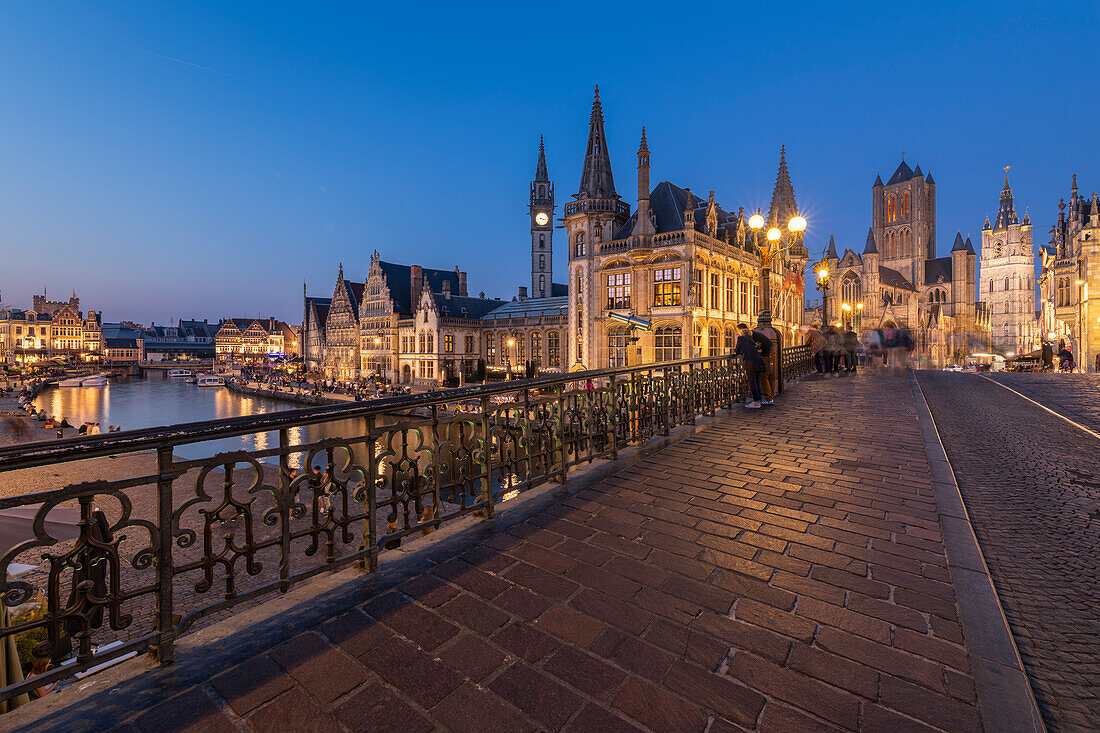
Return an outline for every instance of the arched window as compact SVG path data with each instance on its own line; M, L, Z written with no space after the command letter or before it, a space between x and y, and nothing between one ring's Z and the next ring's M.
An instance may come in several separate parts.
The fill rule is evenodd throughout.
M585 255L585 233L583 232L577 232L575 236L575 256L580 257Z
M719 333L719 329L715 326L710 326L708 333L708 350L710 356L718 356L721 352L721 346Z
M539 248L544 250L545 246L545 235L541 234L539 236Z
M533 332L530 337L531 343L531 361L537 365L542 363L542 336L540 332Z
M427 346L427 353L432 353L435 351L434 344L434 335L432 332L428 332L426 336Z
M903 192L900 197L899 212L899 218L903 219L908 217L909 213L909 196L908 192Z
M680 326L667 325L658 327L654 335L655 357L656 362L672 361L681 358L682 350L682 330Z
M603 229L601 224L597 224L594 228L594 237L595 241L599 242L603 240L602 232L603 234Z
M994 292L994 282L992 278L989 282L989 291L990 293Z
M853 306L862 298L862 287L859 278L853 274L849 273L842 282L841 291L842 301Z
M1010 278L1006 276L1005 280L1005 284L1004 288L1007 292L1010 288Z
M901 249L900 256L907 257L912 256L911 243L911 231L907 229L902 231L901 236Z
M485 336L486 358L486 362L490 365L495 363L496 354L494 334L488 332Z
M558 331L549 331L547 335L548 362L549 366L555 367L559 367L561 362L560 357L560 337Z
M732 326L728 326L725 330L725 352L728 354L732 354L735 347L735 332Z
M896 198L892 193L886 197L886 218L887 222L894 222L897 220L896 211Z
M627 366L627 354L629 330L624 327L616 327L608 330L608 367L613 368Z
M425 334L422 330L418 335L418 353L426 353L426 341Z
M545 269L545 255L541 254L539 256L539 269L541 270Z

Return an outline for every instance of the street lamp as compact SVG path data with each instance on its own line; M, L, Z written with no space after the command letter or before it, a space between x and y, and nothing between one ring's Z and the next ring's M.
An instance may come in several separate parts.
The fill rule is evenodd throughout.
M816 289L822 293L822 323L828 323L827 298L827 292L829 288L829 271L823 264L822 267L816 271Z
M515 344L515 339L510 337L507 341L506 360L506 378L511 379L511 357L512 349Z
M754 244L761 260L760 283L761 308L758 320L761 326L770 326L772 321L770 294L771 271L774 260L791 247L799 243L806 228L806 219L797 214L789 220L787 227L790 237L786 244L782 243L783 231L774 225L766 231L766 243L761 245L759 237L760 230L764 227L765 221L759 211L748 220L754 235Z

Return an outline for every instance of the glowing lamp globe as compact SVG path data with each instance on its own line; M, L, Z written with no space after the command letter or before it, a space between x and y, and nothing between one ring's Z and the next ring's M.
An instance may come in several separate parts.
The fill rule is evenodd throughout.
M749 218L749 225L751 229L756 230L763 228L765 222L763 217L759 214L755 214Z
M817 273L818 279L823 280L827 278L829 274L827 268L821 268Z
M807 223L804 217L797 215L791 218L788 225L788 229L792 232L796 233L805 231Z
M769 241L776 241L780 239L781 235L781 231L775 227L771 227L768 231L766 236Z
M845 311L849 311L851 310L851 306L847 303L843 303L841 307Z

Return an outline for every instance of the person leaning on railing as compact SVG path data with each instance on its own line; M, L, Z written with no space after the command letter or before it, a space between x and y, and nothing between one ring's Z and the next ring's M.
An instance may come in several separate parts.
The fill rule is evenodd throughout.
M761 393L760 374L765 368L765 363L752 337L752 333L747 324L741 323L737 325L740 332L735 347L735 353L741 357L750 390L751 400L745 407L751 409L759 409L761 405Z

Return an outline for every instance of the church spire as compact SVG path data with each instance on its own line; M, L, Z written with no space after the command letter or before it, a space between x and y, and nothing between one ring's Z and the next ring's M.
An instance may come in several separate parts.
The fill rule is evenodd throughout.
M1000 204L994 227L995 230L1005 229L1010 225L1019 223L1014 207L1013 194L1009 184L1008 171L1009 166L1005 166L1005 176L1003 188L1000 197Z
M798 210L785 156L785 144L781 149L781 158L771 200L767 221L773 225L781 227L785 226L789 219L798 214Z
M538 157L535 181L538 182L547 182L549 181L545 157L544 141L543 137L540 133L540 140Z
M610 161L604 134L604 122L598 86L596 86L590 118L590 129L580 185L577 198L618 198L614 186Z

